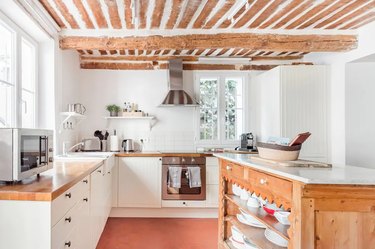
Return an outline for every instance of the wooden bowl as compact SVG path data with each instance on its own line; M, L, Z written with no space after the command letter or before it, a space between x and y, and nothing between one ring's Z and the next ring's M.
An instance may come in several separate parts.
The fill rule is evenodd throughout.
M300 151L302 146L300 145L291 146L272 144L267 143L257 142L257 146L259 154L259 157L270 160L281 161L293 161L298 159Z

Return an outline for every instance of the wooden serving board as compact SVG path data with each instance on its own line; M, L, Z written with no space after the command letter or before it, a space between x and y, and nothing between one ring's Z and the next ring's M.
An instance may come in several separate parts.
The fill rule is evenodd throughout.
M278 161L267 159L261 158L256 156L252 156L250 159L256 162L268 163L274 165L286 167L304 167L323 168L331 168L332 166L332 164L317 162L305 160L285 161Z

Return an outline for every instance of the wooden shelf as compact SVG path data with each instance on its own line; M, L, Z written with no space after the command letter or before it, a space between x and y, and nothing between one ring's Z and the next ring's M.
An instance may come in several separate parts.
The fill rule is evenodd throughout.
M225 244L225 248L233 249L237 249L232 243L229 239L224 242Z
M265 211L261 208L248 208L246 204L246 201L241 200L238 196L232 195L225 195L226 199L230 201L245 211L245 212L253 217L265 225L270 229L274 231L285 239L289 241L289 237L287 231L288 230L290 226L288 225L284 225L278 222L278 221L275 217L270 215Z
M265 229L261 228L258 228L246 225L239 222L236 217L232 216L227 216L226 215L225 220L238 228L248 240L259 248L262 249L285 249L285 247L281 247L267 240L267 239L264 235Z

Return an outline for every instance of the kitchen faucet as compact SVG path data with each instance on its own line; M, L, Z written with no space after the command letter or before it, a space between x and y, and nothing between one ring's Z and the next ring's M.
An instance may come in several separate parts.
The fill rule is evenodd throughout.
M75 148L79 146L83 146L85 144L82 142L80 142L74 145L68 149L66 149L66 145L70 142L63 142L63 156L67 156L68 152L69 152Z

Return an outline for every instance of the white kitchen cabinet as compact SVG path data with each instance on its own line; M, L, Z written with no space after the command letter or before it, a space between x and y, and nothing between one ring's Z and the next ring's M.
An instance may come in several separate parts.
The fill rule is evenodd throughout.
M105 222L105 206L106 206L105 202L106 198L105 197L106 193L105 182L105 176L104 165L94 171L91 175L91 200L90 204L91 216L91 229L93 248L95 248L99 240L101 234L104 228Z
M255 77L251 87L252 119L252 126L257 136L257 140L261 141L265 141L271 136L276 136L293 138L299 133L308 131L312 133L311 137L304 143L301 152L300 157L306 159L322 161L329 161L329 155L328 117L329 109L329 71L327 66L316 65L306 66L281 66L259 75Z
M157 157L125 157L123 158L119 158L119 167L118 171L119 175L118 180L118 207L132 207L155 208L161 208L161 175L162 167L161 158Z
M206 157L206 205L204 205L208 208L217 208L218 206L219 190L219 163L218 158L214 157Z

